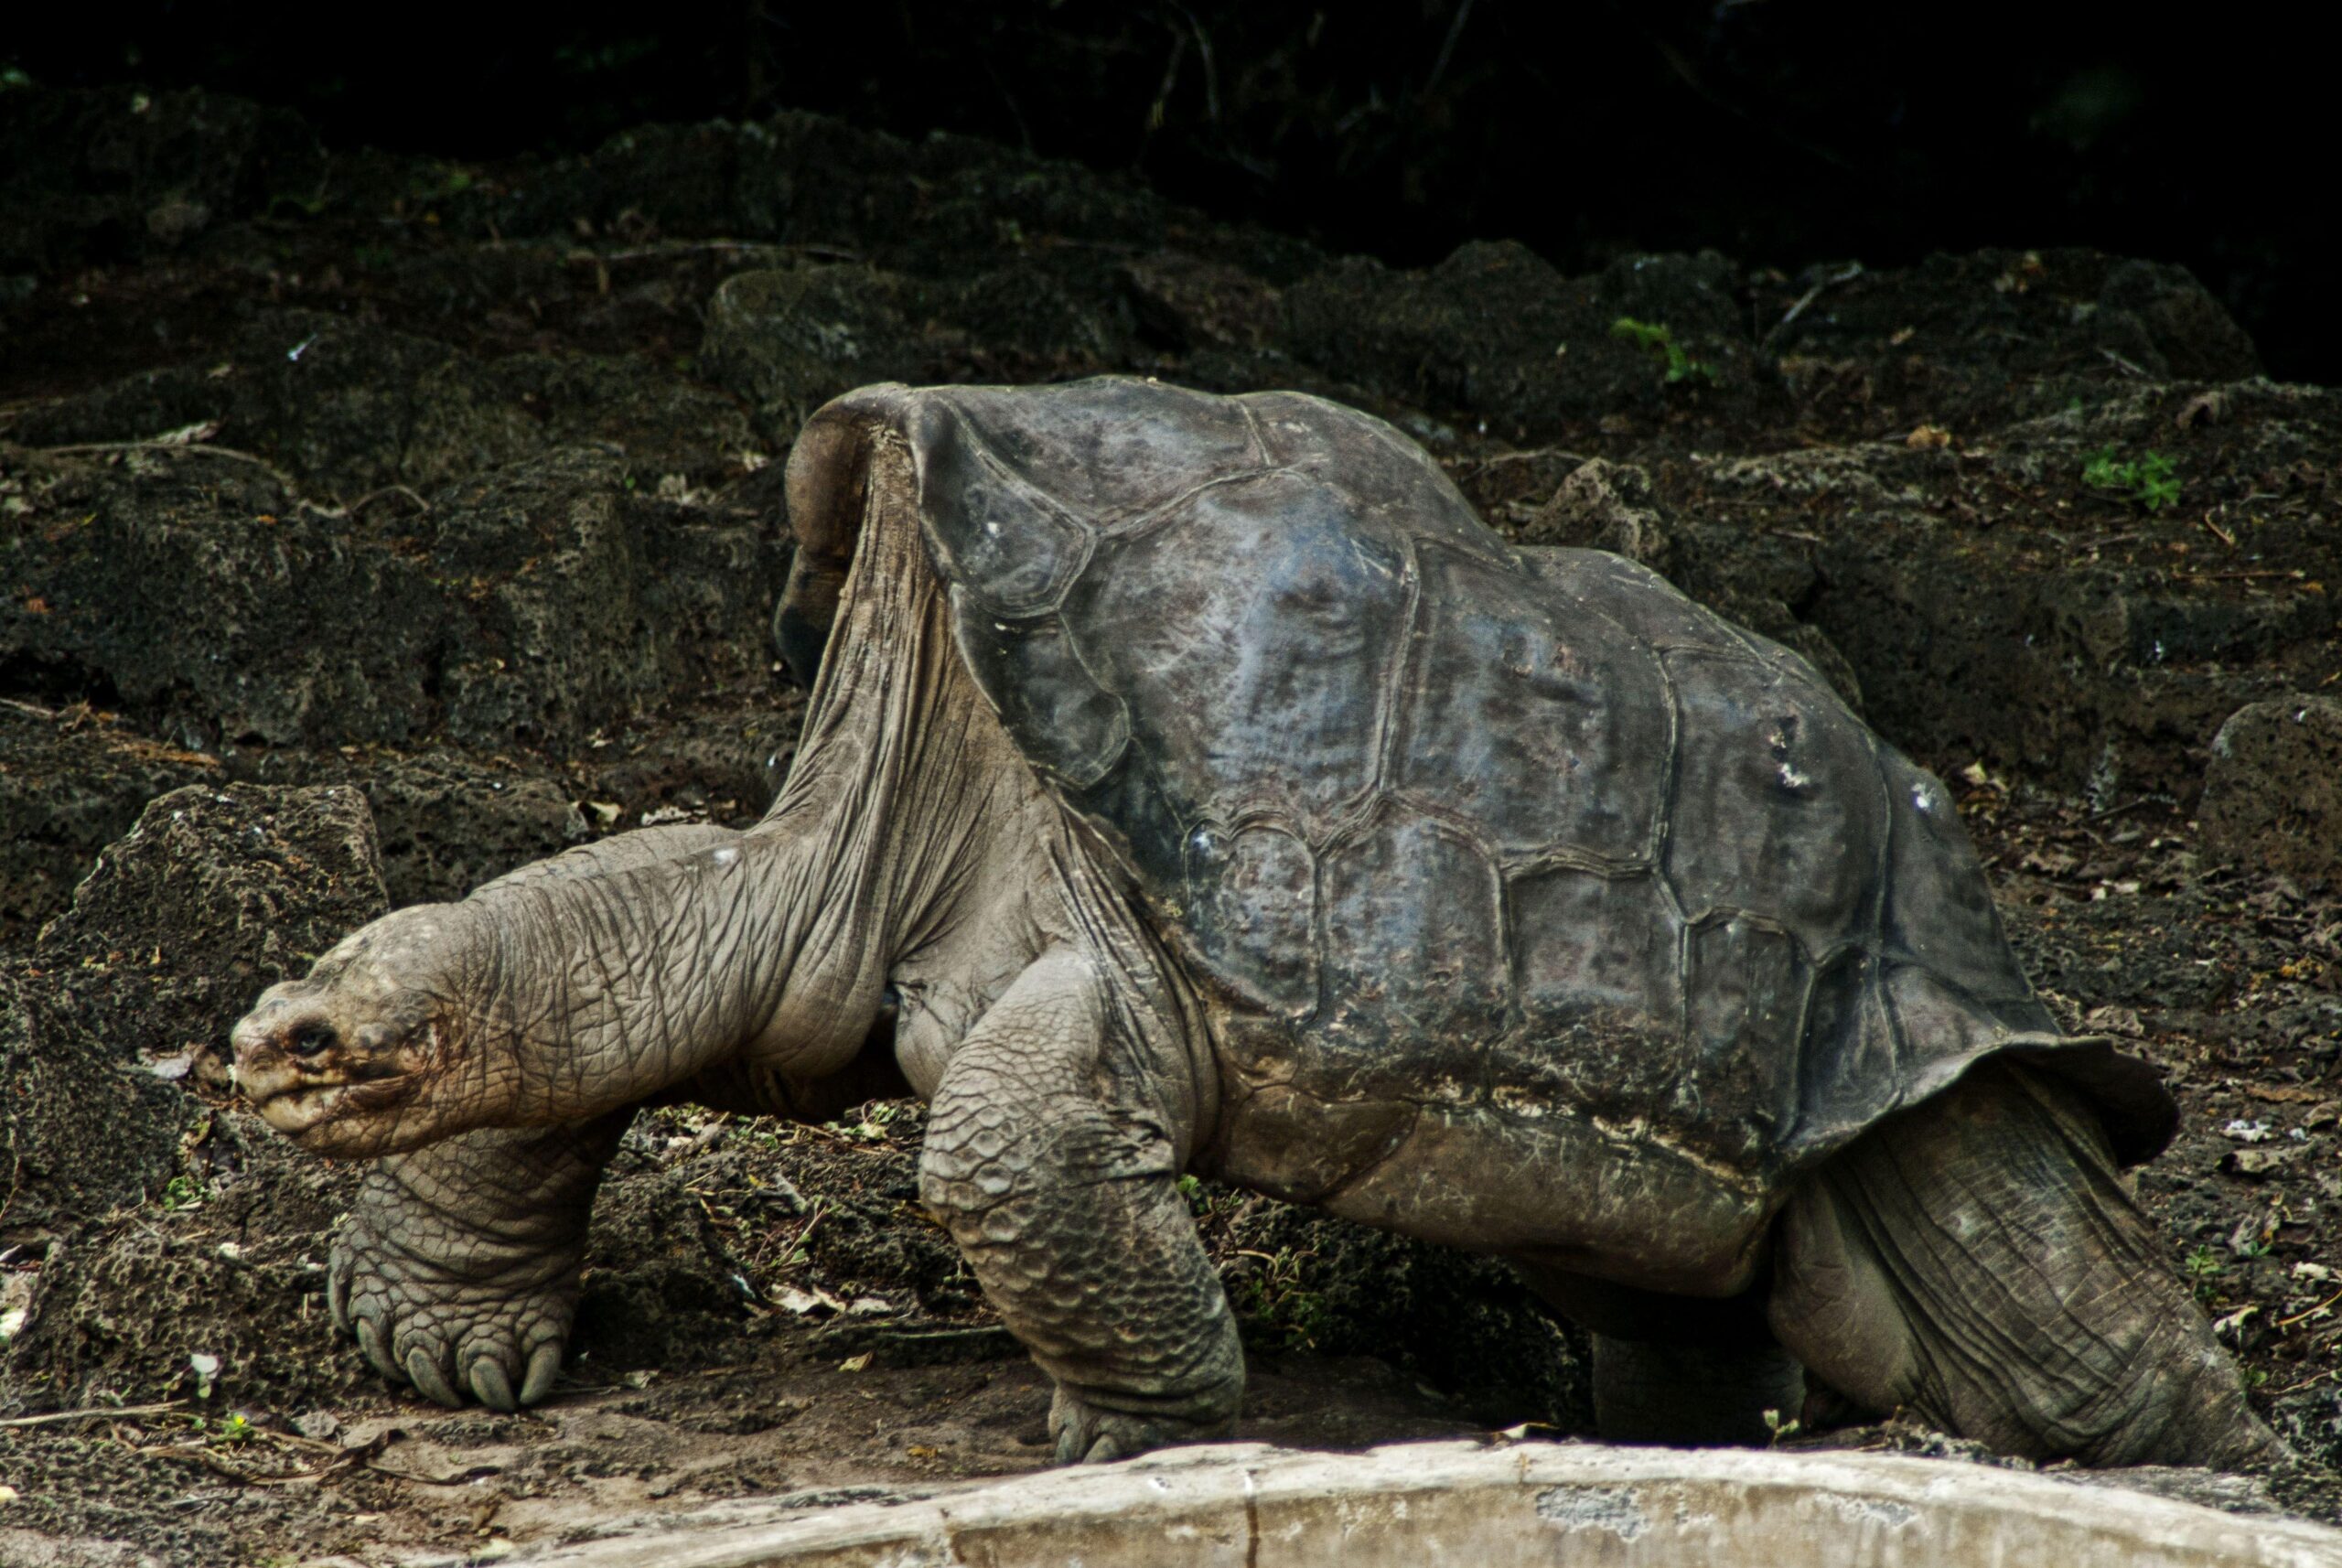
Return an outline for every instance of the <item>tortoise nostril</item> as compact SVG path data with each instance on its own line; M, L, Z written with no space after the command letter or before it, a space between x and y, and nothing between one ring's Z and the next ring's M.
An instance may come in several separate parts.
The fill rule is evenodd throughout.
M286 1048L291 1055L305 1058L315 1058L338 1044L336 1033L330 1025L320 1023L308 1023L295 1029L287 1036Z

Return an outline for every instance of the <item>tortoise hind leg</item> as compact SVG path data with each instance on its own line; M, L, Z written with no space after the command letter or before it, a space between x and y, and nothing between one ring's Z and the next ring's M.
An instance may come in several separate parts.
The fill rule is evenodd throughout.
M1776 1235L1770 1320L1779 1338L1831 1385L1877 1412L1907 1408L1932 1423L2014 1455L2107 1465L2152 1463L2229 1466L2280 1457L2284 1446L2248 1409L2236 1367L2165 1263L2159 1242L2118 1175L2099 1121L2078 1093L2057 1080L2011 1063L1994 1062L1864 1137L1806 1179L1788 1202Z
M1753 1292L1721 1300L1655 1293L1517 1260L1517 1271L1551 1305L1591 1331L1594 1340L1592 1388L1598 1435L1606 1442L1690 1445L1764 1444L1798 1417L1805 1397L1804 1370L1767 1328L1761 1296Z

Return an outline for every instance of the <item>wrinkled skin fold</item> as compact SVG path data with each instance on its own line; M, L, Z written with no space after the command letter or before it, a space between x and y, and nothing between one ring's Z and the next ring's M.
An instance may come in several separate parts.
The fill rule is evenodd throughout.
M1515 552L1480 525L1428 457L1378 421L1295 393L1225 399L1113 379L1040 390L866 388L816 414L791 456L788 498L800 548L776 627L813 690L791 778L757 827L645 830L523 868L458 902L395 912L263 998L235 1034L241 1081L274 1125L315 1151L377 1160L332 1258L334 1309L377 1367L435 1399L514 1408L553 1391L598 1172L637 1107L679 1101L809 1117L906 1085L933 1105L919 1187L1002 1316L1057 1385L1050 1423L1060 1460L1104 1460L1231 1430L1244 1386L1234 1322L1176 1184L1190 1169L1411 1235L1504 1256L1595 1334L1603 1425L1625 1437L1752 1442L1810 1384L2036 1457L2234 1464L2278 1452L2117 1174L2168 1140L2172 1104L2144 1066L2060 1032L2019 971L1943 788L1864 728L1796 655L1711 617L1639 567L1594 552Z

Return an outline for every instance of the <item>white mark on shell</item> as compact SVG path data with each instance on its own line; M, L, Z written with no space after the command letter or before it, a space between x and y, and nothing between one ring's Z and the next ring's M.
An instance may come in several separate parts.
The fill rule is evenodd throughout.
M1930 812L1935 809L1936 801L1932 791L1924 784L1914 784L1911 791L1913 802L1916 808L1922 812Z
M713 864L719 867L729 867L739 859L739 850L734 846L722 846L711 852L710 858Z

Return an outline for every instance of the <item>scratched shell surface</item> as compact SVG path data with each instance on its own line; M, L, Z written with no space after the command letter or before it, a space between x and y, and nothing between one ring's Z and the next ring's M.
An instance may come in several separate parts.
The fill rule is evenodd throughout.
M1599 551L1515 550L1482 525L1427 454L1380 420L1299 393L1219 397L1112 378L1053 388L889 390L884 403L910 446L928 551L949 590L964 661L1045 781L1114 849L1171 943L1233 1007L1285 1023L1291 1081L1320 1099L1440 1098L1653 1128L1759 1180L1818 1159L1892 1111L1940 1090L1977 1058L2011 1047L2125 1087L2109 1121L2126 1155L2148 1154L2167 1135L2159 1093L2100 1044L2065 1040L2003 937L1983 875L1942 785L1870 733L1798 655L1712 616L1647 569Z

